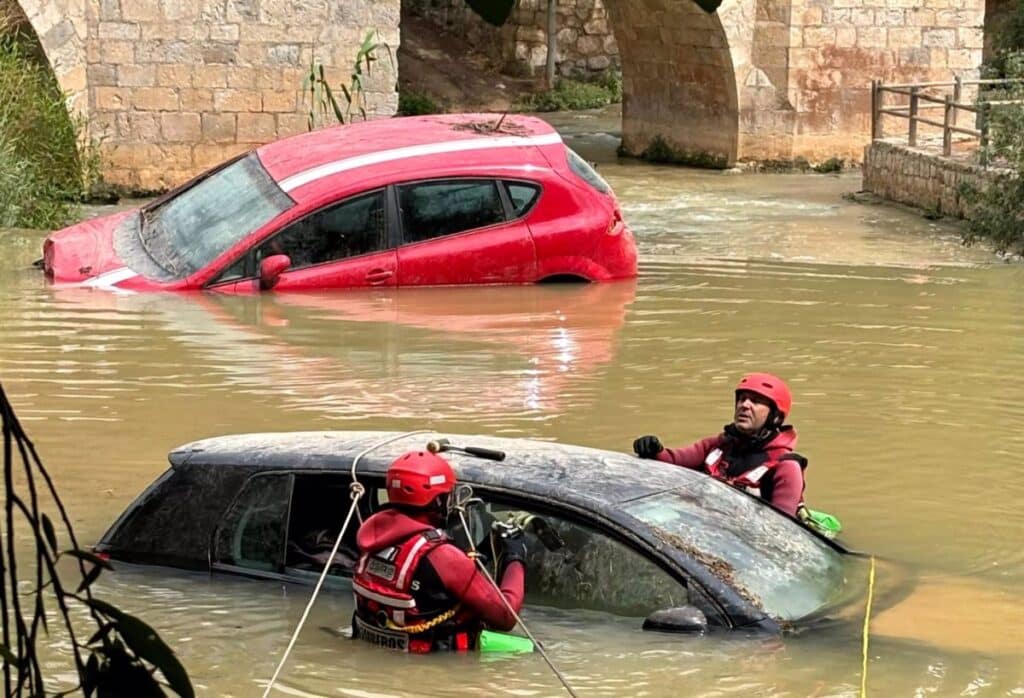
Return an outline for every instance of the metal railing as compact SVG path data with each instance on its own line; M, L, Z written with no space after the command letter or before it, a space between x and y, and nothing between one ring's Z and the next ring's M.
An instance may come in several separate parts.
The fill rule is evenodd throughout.
M872 140L884 138L882 117L887 115L906 119L908 123L907 144L915 148L918 144L918 125L922 124L942 129L942 151L944 156L950 156L952 152L953 133L962 134L979 140L979 157L982 165L987 165L989 132L989 119L992 107L1009 104L1024 104L1024 100L981 100L970 102L962 102L965 86L994 86L1024 83L1024 79L986 79L964 80L957 77L952 81L897 84L884 84L877 80L872 81L871 93L872 101ZM973 129L958 124L958 112L966 112L975 114ZM902 95L908 97L908 103L901 105L885 105L885 94ZM944 113L942 121L921 114L940 110ZM940 95L926 93L952 88L952 92Z

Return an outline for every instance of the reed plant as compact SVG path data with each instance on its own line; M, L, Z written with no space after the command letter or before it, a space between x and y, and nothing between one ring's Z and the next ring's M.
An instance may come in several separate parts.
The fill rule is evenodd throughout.
M0 28L7 27L6 32L0 34L0 226L50 229L68 224L76 217L78 204L99 178L100 162L96 145L85 140L85 121L69 113L65 95L61 90L33 35L21 25L11 22L0 8Z

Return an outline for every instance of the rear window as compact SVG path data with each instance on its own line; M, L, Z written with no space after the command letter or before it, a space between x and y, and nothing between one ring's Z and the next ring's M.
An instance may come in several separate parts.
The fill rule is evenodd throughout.
M523 216L533 207L540 195L540 188L536 185L523 182L513 182L509 181L504 183L511 203L513 208L513 217L518 218Z
M566 147L568 162L573 172L599 192L606 194L610 194L612 190L608 184L594 169L590 164L570 148Z

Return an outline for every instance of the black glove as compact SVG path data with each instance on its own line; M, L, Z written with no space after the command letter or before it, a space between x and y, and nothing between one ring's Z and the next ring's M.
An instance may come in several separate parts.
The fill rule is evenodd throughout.
M651 435L647 435L636 439L633 443L633 448L636 454L641 458L654 459L664 448L658 437Z
M522 528L514 524L495 522L493 530L500 548L502 571L510 563L514 561L526 562L527 550Z

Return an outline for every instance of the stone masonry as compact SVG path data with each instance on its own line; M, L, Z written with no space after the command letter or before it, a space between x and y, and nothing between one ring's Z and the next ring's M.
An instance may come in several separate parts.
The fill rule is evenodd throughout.
M680 160L720 166L744 159L764 160L806 158L814 163L834 156L859 162L870 131L870 82L943 81L976 75L984 46L985 0L725 0L717 13L706 15L691 0L549 0L558 3L563 73L621 64L623 75L623 150L640 156L655 142ZM71 95L73 108L87 116L108 160L108 181L141 191L168 187L236 153L272 139L305 130L307 109L301 85L311 60L323 63L332 86L346 82L364 31L375 28L394 52L398 49L401 0L19 0L49 56L59 82ZM513 25L499 30L476 23L474 31L530 73L542 65L547 0L519 0ZM366 87L370 115L391 115L397 107L396 68L383 55ZM449 10L456 0L404 0Z
M863 172L863 189L880 197L939 214L962 218L966 217L967 207L959 192L960 184L967 183L982 187L986 179L998 173L999 169L984 169L975 164L942 156L932 152L878 139L865 148Z
M367 30L378 29L380 40L398 49L399 0L76 0L21 0L21 6L41 41L62 87L70 92L74 108L88 116L91 136L101 143L107 182L133 191L165 190L236 154L277 138L306 131L309 100L301 86L312 60L321 63L332 86L347 84L356 53ZM366 109L372 115L392 115L397 108L396 69L382 53L365 85Z
M406 6L412 11L430 19L439 26L461 36L472 45L482 50L507 71L516 74L543 75L547 57L547 0L519 0L506 24L498 29L486 23L470 10L464 0L406 0ZM619 69L619 52L602 0L561 0L557 6L557 33L556 70L562 76L577 76L604 72L610 68Z
M585 58L588 67L621 62L624 80L624 149L638 155L659 135L680 155L699 162L806 158L814 162L836 157L859 162L870 130L870 83L874 78L887 82L942 81L975 76L981 62L986 11L985 0L724 0L716 15L704 16L690 0L551 0L558 3L560 33L572 30L559 45L562 75L574 71ZM543 66L546 48L546 0L519 0L510 28L494 29L456 8L463 0L415 0L415 5L505 60L511 55L520 72L534 74ZM589 33L588 26L614 31L606 35ZM604 52L593 53L600 36ZM988 0L992 6L1007 0Z

